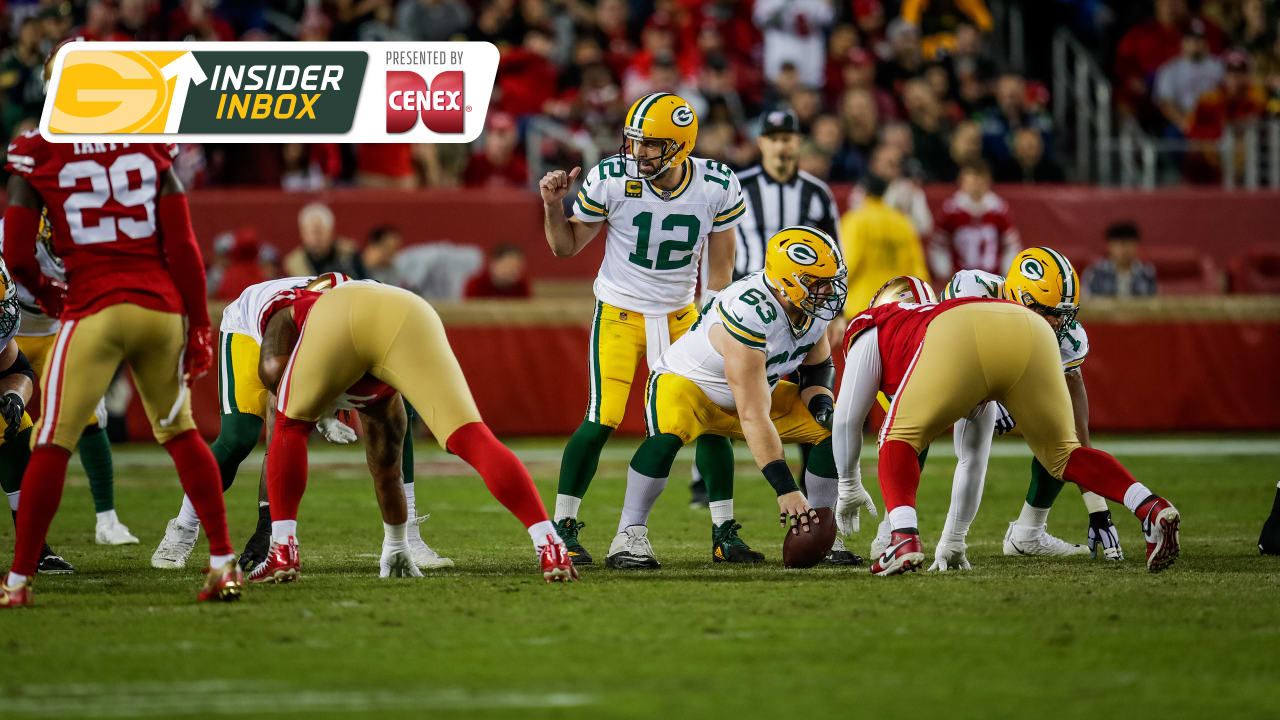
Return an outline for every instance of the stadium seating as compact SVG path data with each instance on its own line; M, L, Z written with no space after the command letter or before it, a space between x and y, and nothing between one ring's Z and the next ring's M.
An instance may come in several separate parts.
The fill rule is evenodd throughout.
M1256 245L1249 248L1242 253L1232 258L1228 264L1228 278L1231 292L1243 294L1280 294L1280 250L1273 246Z
M1211 295L1223 293L1223 277L1212 258L1193 249L1181 247L1143 247L1142 259L1155 265L1159 294L1174 295Z

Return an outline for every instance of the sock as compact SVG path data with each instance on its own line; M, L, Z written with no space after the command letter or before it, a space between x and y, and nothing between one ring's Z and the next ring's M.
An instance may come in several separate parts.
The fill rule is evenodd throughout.
M1038 459L1032 458L1031 479L1025 501L1029 506L1046 509L1051 508L1065 484L1062 480L1053 477L1051 473L1042 465Z
M80 438L78 445L80 461L87 476L91 494L94 501L95 511L99 513L114 509L114 478L112 457L109 439L104 430L95 424L87 427Z
M1139 507L1154 495L1146 486L1135 481L1124 493L1123 502L1126 508L1136 514Z
M408 512L408 516L411 520L416 517L415 486L414 482L406 482L403 487Z
M600 453L613 430L612 427L585 420L575 431L566 445L562 458L557 493L580 498L584 497L597 470Z
M713 525L717 527L734 518L733 499L724 500L711 501L709 505Z
M838 492L838 479L834 477L824 477L815 473L811 470L807 470L805 474L806 478L806 485L808 489L807 499L812 508L834 508L837 500Z
M177 519L180 524L188 529L198 529L200 525L199 519L194 506L189 497L184 494L180 510Z
M889 513L889 517L892 529L896 531L910 530L914 532L918 525L917 514L914 507L906 505L902 505L894 508Z
M277 413L266 461L268 498L273 520L272 527L273 540L279 542L281 538L296 534L296 522L301 499L306 490L308 465L307 440L316 423L288 418L282 413ZM291 521L293 531L283 535L277 530L280 521Z
M887 440L880 446L878 464L879 482L886 507L890 511L901 506L908 506L914 510L916 499L916 493L920 480L920 464L919 455L906 441L896 440Z
M732 445L728 438L714 435L704 435L695 440L695 463L707 488L708 498L710 502L732 500L734 492L734 462ZM664 476L669 474L669 468Z
M28 579L28 575L18 573L11 571L7 574L6 580L4 584L10 587L17 587Z
M405 399L404 404L407 418L405 435L402 453L402 470L407 498L415 479L414 472L415 467L413 442L414 438L415 421L418 415L411 404Z
M256 446L264 424L263 419L251 414L233 412L221 414L219 434L210 447L218 467L223 493L232 486L240 465Z
M297 520L278 520L271 523L271 534L273 543L286 544L289 537L297 538Z
M11 572L30 577L36 573L40 554L50 525L60 503L70 451L56 445L41 445L32 452L23 477L23 501L18 511L15 546L15 554Z
M163 444L173 459L180 483L196 510L209 542L211 554L217 556L233 553L228 531L225 509L216 461L210 449L194 430L189 430Z
M646 474L629 465L627 476L627 483L622 511L617 529L620 534L626 527L633 525L647 525L647 520L652 508L665 487L668 479L666 475L655 477Z
M224 566L228 563L234 561L236 557L234 554L224 554L220 555L211 555L209 566L211 568L220 568Z
M406 544L406 523L396 524L389 524L384 521L384 536L383 547L396 546L402 546Z
M1095 493L1086 491L1082 491L1082 498L1087 510L1090 514L1107 511L1108 507L1105 499Z
M1077 447L1070 455L1063 471L1063 478L1114 502L1122 502L1128 488L1136 482L1132 475L1112 456L1095 448Z
M114 524L118 523L118 519L115 509L96 512L96 524Z
M11 492L5 492L11 509L11 512L15 514L15 520L16 518L16 513L18 508L19 502L20 491L15 491Z
M490 493L527 528L548 519L546 511L528 470L508 448L498 441L489 428L483 422L474 422L463 426L452 433L446 440L446 448L472 466L481 476Z
M24 472L29 463L31 455L30 441L32 430L30 428L16 435L13 440L0 445L0 487L8 496L11 509L16 511Z
M562 540L556 531L554 525L548 520L544 520L529 526L527 529L536 551L540 551L542 547L546 545L548 536L552 537L552 542L562 542Z
M576 518L579 510L582 499L571 495L557 494L556 499L554 519L557 524L567 518Z
M1015 526L1025 528L1037 528L1046 525L1050 508L1038 508L1025 501L1021 512L1015 522Z

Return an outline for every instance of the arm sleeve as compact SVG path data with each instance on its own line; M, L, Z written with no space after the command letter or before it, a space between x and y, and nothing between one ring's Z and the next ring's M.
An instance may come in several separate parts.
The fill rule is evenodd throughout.
M191 327L207 327L211 325L206 298L207 289L203 260L192 228L189 210L185 194L175 193L159 197L157 202L162 244L166 255L170 274L183 301Z
M882 370L878 344L878 329L873 328L862 333L857 337L847 352L840 390L835 406L832 440L838 475L841 479L849 478L860 480L859 457L861 453L863 425L876 397L881 381Z
M41 273L35 253L35 244L39 221L39 216L34 209L11 205L4 212L4 258L13 276L19 283L28 288L40 288Z

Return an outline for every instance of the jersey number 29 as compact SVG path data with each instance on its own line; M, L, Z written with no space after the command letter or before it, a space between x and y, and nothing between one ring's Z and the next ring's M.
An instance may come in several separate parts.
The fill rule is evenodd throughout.
M117 241L119 232L133 239L143 239L153 236L156 230L155 205L157 170L153 160L141 152L118 156L108 169L95 160L82 160L66 164L59 173L59 186L63 188L75 188L81 179L89 179L91 189L70 194L64 203L64 211L73 242L78 245L100 244ZM110 198L124 208L145 207L145 219L129 217L104 217L95 225L85 226L82 212L86 210L102 208ZM140 177L139 187L131 187L129 177L130 171L136 171Z

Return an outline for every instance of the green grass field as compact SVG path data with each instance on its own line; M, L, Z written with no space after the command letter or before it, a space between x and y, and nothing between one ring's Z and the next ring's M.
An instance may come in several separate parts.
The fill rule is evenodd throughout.
M427 541L458 564L418 580L378 580L381 523L360 451L313 445L311 479L299 519L304 577L294 585L249 588L238 605L196 605L204 538L185 572L152 571L147 561L181 495L164 452L148 447L117 448L117 506L142 544L106 549L93 545L91 500L77 461L49 540L80 569L75 576L38 578L34 608L0 614L0 706L3 717L343 716L393 718L448 716L559 717L783 717L787 716L936 717L1280 717L1275 659L1280 643L1280 558L1258 557L1255 540L1275 493L1280 439L1113 440L1110 445L1139 478L1174 501L1183 513L1183 555L1173 569L1155 577L1144 572L1139 524L1120 507L1113 508L1129 558L1119 565L1084 559L1044 561L1002 557L999 543L1025 492L1030 464L1017 441L997 441L983 506L969 538L973 571L880 579L861 569L782 570L774 494L740 454L737 511L745 539L769 557L764 567L728 567L711 563L709 515L687 507L688 457L682 457L651 521L651 537L664 568L651 573L624 573L593 566L573 586L543 584L523 528L495 502L468 468L420 444L417 500ZM616 524L632 440L612 442L583 508L584 544L602 560ZM946 511L954 459L940 445L925 471L919 501L928 556ZM228 497L233 539L239 547L253 527L259 456L254 455ZM517 442L549 506L553 502L560 440ZM1085 509L1069 486L1050 520L1051 532L1082 542ZM864 555L875 528L865 522L852 547ZM0 553L11 554L13 527L0 522ZM875 462L863 460L873 489Z

